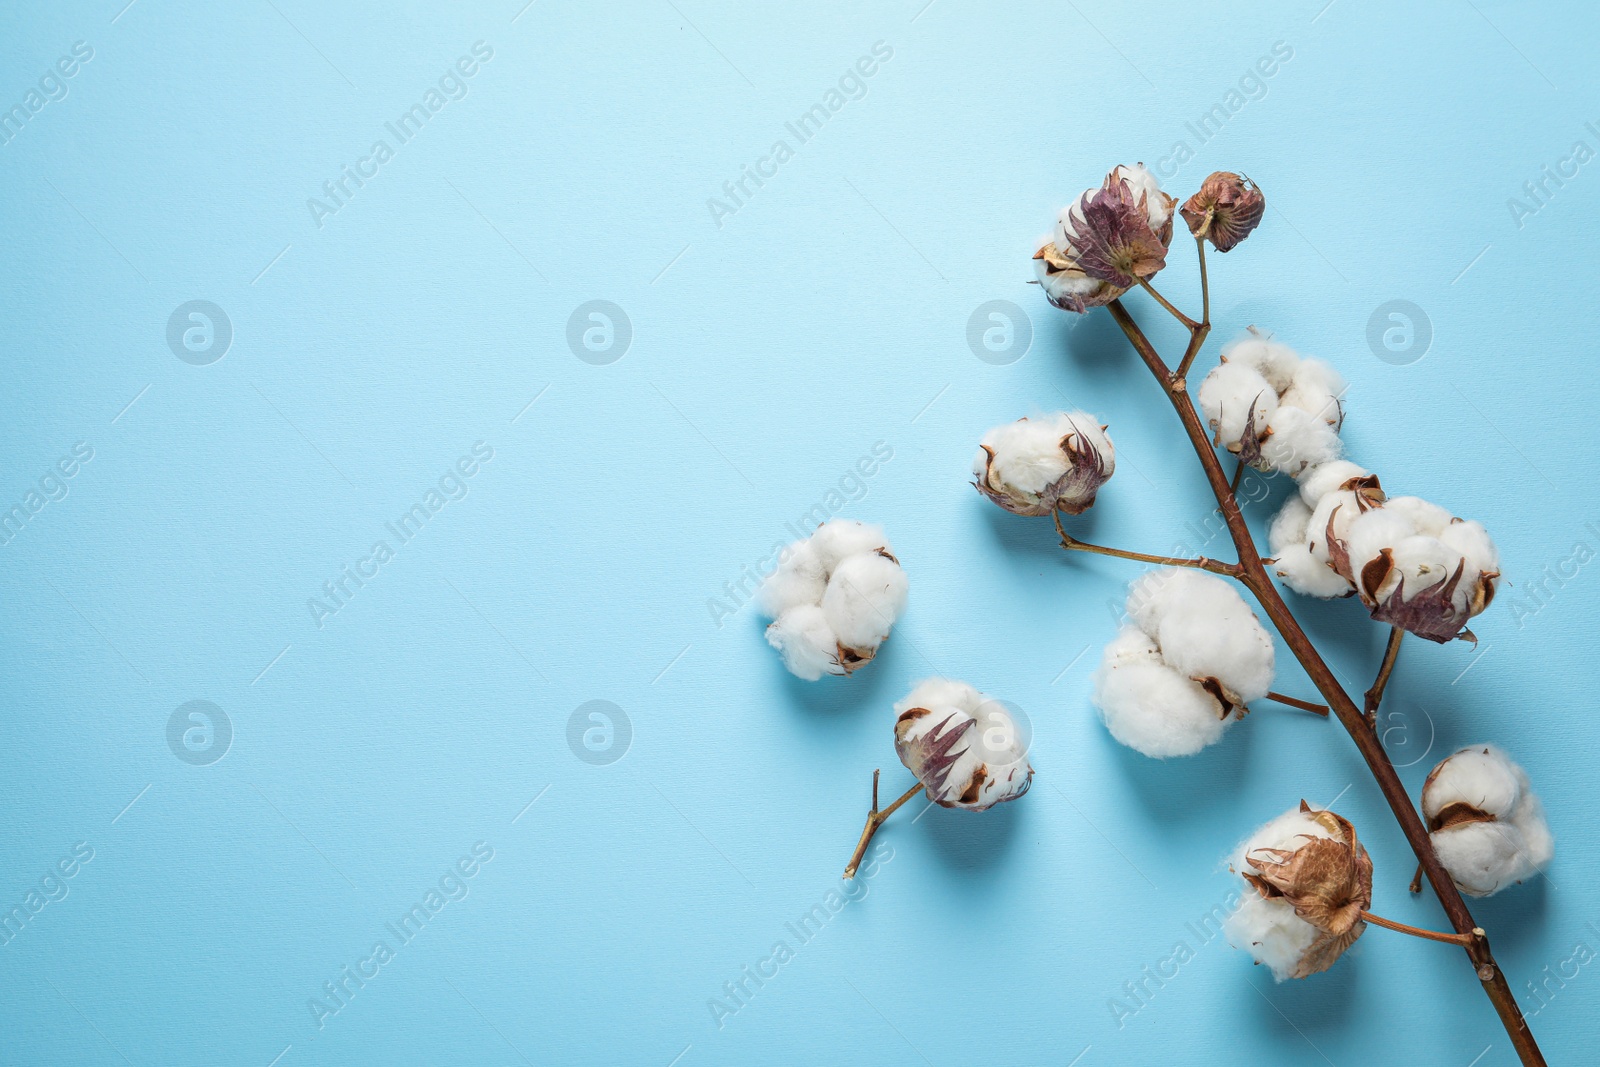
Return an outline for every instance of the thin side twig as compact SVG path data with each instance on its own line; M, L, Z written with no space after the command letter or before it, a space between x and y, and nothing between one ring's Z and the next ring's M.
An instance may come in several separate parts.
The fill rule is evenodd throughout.
M1395 665L1405 631L1400 626L1392 626L1379 672L1373 684L1366 692L1364 702L1364 712L1369 728L1375 728L1376 716L1385 690Z
M1204 557L1188 558L1161 556L1123 550L1084 542L1066 533L1062 525L1059 512L1054 512L1055 523L1063 548L1160 565L1200 569L1231 577L1237 577L1237 566Z
M1267 692L1266 698L1284 705L1326 717L1330 714L1327 706L1306 701L1274 692Z
M844 872L843 878L848 880L854 877L872 838L884 821L903 805L924 788L920 782L914 785L888 807L880 811L878 805L878 788L880 771L875 768L873 776L872 807L857 845Z

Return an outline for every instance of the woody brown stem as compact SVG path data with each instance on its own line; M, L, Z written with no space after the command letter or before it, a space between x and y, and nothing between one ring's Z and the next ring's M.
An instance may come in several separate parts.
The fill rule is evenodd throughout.
M1194 331L1200 324L1179 310L1164 297L1144 278L1139 278L1139 283L1145 290L1169 312L1179 320L1187 328Z
M1241 460L1236 461L1234 473L1229 486L1229 491L1236 495L1245 469L1246 464Z
M1223 468L1180 376L1172 373L1120 300L1113 300L1107 307L1145 365L1161 385L1182 424L1220 508L1239 555L1238 578L1249 589L1355 743L1423 869L1456 933L1472 937L1463 947L1510 1040L1524 1065L1544 1065L1545 1061L1506 980L1451 877L1439 861L1425 827L1393 765L1361 711L1340 684L1278 593L1255 545ZM1190 353L1203 343L1202 327L1192 332Z
M1419 863L1409 887L1409 892L1413 894L1420 894L1422 886L1421 885L1424 873L1423 866Z
M1326 717L1330 714L1329 710L1326 706L1302 700L1274 692L1267 692L1266 698L1285 705Z
M878 805L878 786L880 770L874 769L873 781L872 807L857 845L844 872L844 879L852 879L855 875L871 839L885 820L915 795L924 788L920 782L915 785L888 807L880 811Z
M1364 712L1369 728L1375 728L1376 714L1395 664L1405 632L1401 627L1392 626L1380 670L1373 684L1366 692L1364 702Z
M1205 249L1205 234L1209 228L1211 217L1209 211L1205 224L1196 238L1203 307L1202 322L1196 327L1191 327L1191 340L1174 375L1175 379L1182 383L1199 352L1210 329L1210 312L1209 289ZM1233 486L1236 493L1239 476L1243 468L1242 463L1235 475Z
M1473 944L1474 934L1448 933L1429 930L1408 925L1384 918L1364 910L1360 917L1371 924L1420 938L1465 946Z
M1066 533L1062 525L1059 512L1054 512L1055 523L1063 548L1160 565L1201 569L1231 577L1237 577L1237 566L1203 557L1187 558L1160 556L1134 552L1083 542Z

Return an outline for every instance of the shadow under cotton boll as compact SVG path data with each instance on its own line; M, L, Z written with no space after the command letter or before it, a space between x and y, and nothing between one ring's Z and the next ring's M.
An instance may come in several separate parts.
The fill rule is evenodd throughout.
M1116 741L1107 731L1098 730L1102 744L1113 751L1123 776L1134 785L1133 793L1152 822L1168 829L1201 823L1232 807L1247 778L1244 772L1250 761L1250 748L1255 730L1231 730L1225 742L1209 746L1192 756L1174 759L1154 760Z
M1005 868L1013 841L1030 804L1001 804L982 813L932 806L930 810L922 811L929 803L923 794L917 801L916 828L932 842L944 863L952 870L967 875L981 875L986 882L996 882L1006 877Z

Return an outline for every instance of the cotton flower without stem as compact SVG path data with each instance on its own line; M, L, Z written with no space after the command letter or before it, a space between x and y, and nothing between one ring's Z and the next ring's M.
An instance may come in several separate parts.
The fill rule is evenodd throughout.
M1265 197L1247 177L1229 172L1215 172L1206 178L1199 190L1184 203L1181 213L1192 234L1209 241L1219 253L1226 253L1244 240L1259 224L1264 213Z
M1104 427L1092 415L1077 411L1015 421L989 430L983 438L973 464L974 486L998 506L1019 515L1042 516L1058 510L1077 515L1092 505L1099 489L1115 471L1115 449Z
M760 604L766 616L774 620L766 630L767 641L780 652L789 671L804 680L818 680L823 674L848 675L873 658L906 605L908 580L880 527L851 520L832 520L819 527L809 540L794 543L784 550L778 567L760 589Z
M1274 677L1274 648L1270 637L1240 596L1225 580L1195 571L1170 568L1148 572L1131 584L1126 607L1132 620L1106 648L1094 678L1093 701L1114 739L1150 757L1190 756L1220 739L1225 727L1245 715L1247 702L1265 697Z
M1050 238L1043 242L1033 256L1038 279L1052 305L1078 314L1106 304L1164 267L1166 250L1170 242L1176 200L1160 190L1158 180L1142 165L1114 167L1100 187L1085 191L1074 204L1062 210Z
M1422 794L1423 811L1437 856L1461 891L1473 896L1488 896L1531 877L1551 862L1554 843L1539 801L1531 789L1527 774L1502 751L1491 745L1476 745L1461 749L1437 765L1427 777Z
M1248 883L1242 902L1223 927L1230 945L1250 953L1256 962L1268 966L1277 981L1306 977L1328 969L1367 928L1362 916L1371 901L1372 863L1350 823L1333 812L1312 810L1303 800L1298 809L1292 809L1254 831L1232 854L1228 865Z
M1213 433L1213 442L1236 454L1241 461L1264 471L1280 471L1296 476L1310 468L1338 458L1343 448L1338 434L1344 418L1341 397L1347 384L1327 362L1299 355L1292 349L1254 331L1223 349L1220 364L1206 376L1199 389L1199 403Z
M923 681L896 705L895 746L902 763L913 773L935 803L945 807L982 811L1025 794L1029 789L1034 771L1027 757L1027 739L1007 707L963 682L934 678Z

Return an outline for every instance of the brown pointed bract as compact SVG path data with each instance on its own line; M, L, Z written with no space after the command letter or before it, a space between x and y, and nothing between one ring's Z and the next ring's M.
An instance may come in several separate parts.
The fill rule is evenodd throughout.
M1205 179L1199 191L1186 201L1180 211L1191 232L1197 237L1210 241L1218 253L1225 253L1244 240L1259 224L1264 213L1265 199L1258 187L1246 177L1230 172L1215 172Z

